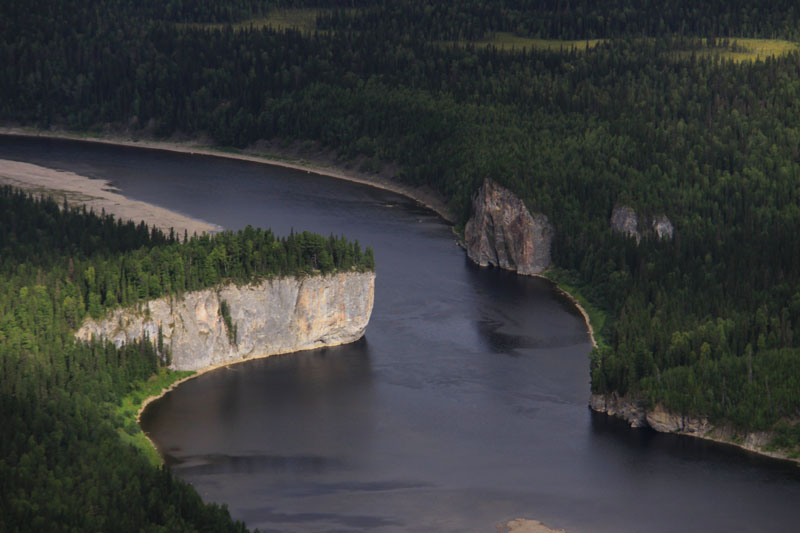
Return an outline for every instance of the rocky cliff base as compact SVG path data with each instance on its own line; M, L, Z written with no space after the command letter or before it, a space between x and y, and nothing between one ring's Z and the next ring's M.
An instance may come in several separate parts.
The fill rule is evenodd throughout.
M648 409L645 402L626 396L620 396L615 393L605 395L592 393L590 407L595 411L622 418L633 427L649 427L659 432L681 434L734 445L749 451L780 459L798 460L779 452L764 450L772 438L771 432L753 432L742 434L727 426L722 427L714 426L704 417L687 416L669 412L660 404Z
M520 199L509 191L487 178L473 199L473 214L465 227L465 246L469 257L481 266L493 265L527 275L542 273L551 263L551 244L553 229L547 217L542 214L531 214Z
M257 357L349 343L363 337L373 307L375 273L342 273L325 276L294 277L266 280L256 284L237 286L233 284L154 300L134 308L116 309L99 322L88 318L75 336L86 341L92 338L108 339L118 346L147 337L155 343L159 338L171 360L170 367L175 370L195 370Z

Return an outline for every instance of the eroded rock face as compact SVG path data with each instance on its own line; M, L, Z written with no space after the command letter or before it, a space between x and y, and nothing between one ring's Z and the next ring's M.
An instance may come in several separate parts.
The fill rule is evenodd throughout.
M620 396L616 392L606 395L592 394L590 402L590 405L593 410L621 418L628 422L633 427L647 427L646 411L641 402L639 402L625 396Z
M170 350L172 360L170 368L177 370L195 370L214 365L229 363L248 358L337 345L355 341L363 336L373 308L375 273L343 273L324 276L293 277L267 280L253 285L238 286L231 284L221 288L190 292L178 297L166 297L151 301L137 309L116 309L100 322L87 319L76 335L79 339L106 338L118 346L146 336L156 342L160 326L164 346ZM236 330L236 340L232 343L221 313L222 300L228 304L232 323Z
M706 418L681 415L669 412L662 405L658 404L651 409L646 409L643 402L627 396L620 396L615 393L605 395L595 394L591 395L590 405L593 410L622 418L628 422L632 427L649 427L657 431L666 433L670 432L705 436L713 429Z
M678 415L667 411L662 405L658 404L652 410L647 412L646 419L648 426L659 432L671 432L704 435L710 431L711 427L707 419L693 416Z
M655 216L649 219L638 215L630 206L618 205L612 211L610 222L611 227L613 231L635 239L638 244L644 235L654 235L659 239L663 239L672 240L674 233L674 228L671 222L667 216L663 214Z
M550 251L553 229L546 216L542 214L531 215L523 202L508 190L487 179L473 198L473 215L467 223L465 229L465 239L468 256L481 266L493 265L523 274L536 274L542 272L550 265L551 259Z

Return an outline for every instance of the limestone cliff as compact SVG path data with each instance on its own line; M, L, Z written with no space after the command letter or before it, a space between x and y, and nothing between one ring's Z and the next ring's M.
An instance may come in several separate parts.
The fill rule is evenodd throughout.
M135 309L117 309L98 322L88 318L76 334L79 339L106 338L118 345L146 336L155 341L158 337L160 327L164 346L169 349L172 358L170 368L177 370L195 370L209 366L229 363L248 358L336 345L352 342L363 336L373 308L375 273L342 273L325 276L291 277L266 280L255 284L240 286L230 284L217 289L209 289L153 300ZM227 304L233 330L230 334L222 314L222 303Z
M553 229L546 216L542 214L531 214L520 199L510 192L487 178L473 199L473 214L465 228L465 243L468 255L474 261L482 266L494 265L523 274L534 274L542 272L550 265L551 259L550 251Z

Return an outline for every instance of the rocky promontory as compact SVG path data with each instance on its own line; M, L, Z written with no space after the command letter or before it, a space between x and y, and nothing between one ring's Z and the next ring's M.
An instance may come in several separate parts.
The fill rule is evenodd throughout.
M538 213L532 215L521 200L508 190L491 180L486 179L473 198L473 213L465 228L465 246L469 257L481 266L493 265L522 274L532 275L543 272L551 263L551 242L553 234L553 228L546 216Z
M150 301L137 307L114 310L101 320L87 319L75 335L86 342L92 338L108 339L118 346L146 337L163 345L171 359L170 368L177 370L195 370L257 357L349 343L362 338L370 317L374 300L374 272L337 274L269 279L253 284L238 286L231 283L218 288L195 291L178 296L169 296Z

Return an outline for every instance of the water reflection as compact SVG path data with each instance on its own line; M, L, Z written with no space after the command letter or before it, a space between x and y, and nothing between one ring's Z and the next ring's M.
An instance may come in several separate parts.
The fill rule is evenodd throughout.
M216 370L182 384L181 394L169 393L144 413L142 423L150 432L159 434L158 443L168 463L188 475L230 471L310 472L344 468L345 464L339 452L354 445L369 446L374 426L369 410L362 407L372 392L372 372L369 342L365 338L353 344L261 359ZM329 453L303 452L314 442L314 449L323 448ZM163 417L168 413L179 413L178 418Z
M465 268L468 273L471 284L479 298L480 317L476 322L476 330L480 332L485 349L493 353L515 356L521 355L520 350L538 350L551 349L583 343L588 340L588 335L581 323L567 324L561 317L566 312L582 319L580 313L553 290L553 284L549 281L538 277L520 276L510 271L494 267L480 267L465 258Z

